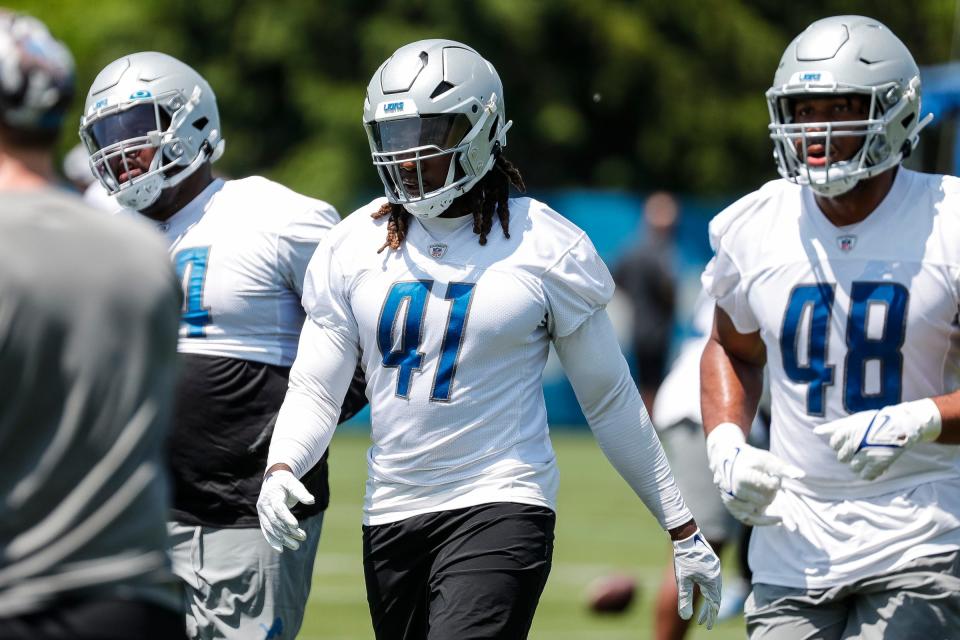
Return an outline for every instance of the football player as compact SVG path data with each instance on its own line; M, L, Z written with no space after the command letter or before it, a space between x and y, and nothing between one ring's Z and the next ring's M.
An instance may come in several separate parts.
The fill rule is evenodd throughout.
M507 130L502 83L493 67L470 47L450 40L424 40L400 48L373 74L363 109L374 164L387 194L356 211L322 241L308 269L304 299L309 314L271 447L258 507L264 535L277 550L296 548L306 533L287 505L312 498L300 480L327 448L356 361L363 363L372 412L372 440L363 527L364 567L373 627L378 638L525 638L551 566L558 472L548 433L541 378L550 343L554 344L601 448L674 540L681 615L691 617L693 583L698 583L706 597L699 620L711 627L720 597L720 565L682 500L604 309L613 292L612 278L584 233L540 201L509 197L510 188L524 188L519 172L503 155Z
M816 21L788 45L767 94L777 166L784 179L770 182L717 215L709 227L715 254L702 279L717 304L713 332L701 359L702 408L713 476L731 513L755 527L749 553L754 585L745 610L750 638L953 638L960 627L960 396L957 392L960 278L960 181L953 177L917 173L901 166L930 117L922 117L919 70L906 46L886 27L870 17L840 16ZM758 451L744 442L756 408L764 365L769 368L772 402L771 451Z
M273 424L284 395L305 314L300 302L305 269L318 242L340 220L333 207L258 176L235 180L214 179L211 166L222 154L224 144L215 96L207 81L188 65L163 53L143 52L122 57L106 66L92 83L86 102L80 133L89 150L92 167L109 194L164 235L184 293L179 345L180 369L170 456L174 474L174 497L169 533L175 572L186 585L187 630L190 637L294 637L301 624L328 494L326 454L317 457L303 478L317 500L297 508L307 534L306 553L295 561L276 557L260 536L255 506ZM350 395L344 417L354 414L366 401L360 395Z
M74 69L71 54L37 19L0 9L0 461L0 638L7 640L167 640L184 637L181 601L165 550L170 478L164 460L164 441L169 431L175 375L179 289L162 243L154 233L131 221L106 217L57 184L52 161L62 125L74 94Z

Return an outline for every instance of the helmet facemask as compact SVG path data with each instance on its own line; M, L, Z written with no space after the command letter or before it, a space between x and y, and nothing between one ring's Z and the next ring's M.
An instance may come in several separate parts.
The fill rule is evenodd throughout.
M896 82L878 86L835 85L831 87L791 86L772 89L766 93L771 120L769 131L775 147L774 153L779 172L784 178L810 187L822 196L834 197L849 191L861 180L875 176L899 164L914 146L920 129L929 122L930 116L918 124L914 122L920 107L912 102L920 97L913 84L902 94ZM800 98L813 99L859 96L869 105L867 118L860 120L795 123L793 115L793 102ZM832 157L831 144L839 138L856 138L862 141L853 157L841 161ZM807 163L809 147L814 144L822 144L825 149L823 165Z

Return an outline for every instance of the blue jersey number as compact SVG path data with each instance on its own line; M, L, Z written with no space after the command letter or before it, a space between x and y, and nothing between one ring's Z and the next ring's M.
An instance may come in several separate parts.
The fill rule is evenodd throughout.
M833 384L834 368L826 364L827 344L827 334L834 297L833 285L820 284L800 286L794 289L790 297L781 332L781 348L783 364L786 373L791 380L808 384L807 401L807 413L813 415L824 415L826 387ZM809 339L806 345L806 364L801 364L799 336L800 323L806 315L809 319Z
M424 353L419 350L422 342L422 331L428 298L434 283L431 279L395 283L387 294L378 323L377 340L384 367L398 369L396 395L408 399L412 374L422 368ZM430 401L449 401L474 288L474 283L449 283L445 297L450 303L450 312L441 345L441 349ZM398 350L394 350L394 333L398 327L400 331Z
M901 350L905 336L909 292L902 284L888 282L854 282L851 289L851 303L845 335L847 350L844 367L843 400L846 410L852 413L870 409L877 409L900 402L901 395L903 358ZM784 370L791 380L808 385L807 414L824 416L826 388L834 383L834 367L826 363L829 327L835 292L834 285L819 284L798 286L791 293L784 318L780 342ZM878 362L880 386L878 393L868 394L864 388L867 362ZM877 311L885 319L879 337L871 338L866 334L871 307L883 307ZM807 326L807 343L800 345L801 323ZM801 349L805 350L805 363L801 362Z
M187 337L205 337L205 326L211 324L212 320L209 308L203 307L203 294L209 254L209 247L195 247L180 251L175 256L174 260L177 274L184 289L185 307L182 316L182 322L187 324L188 328ZM189 277L184 280L189 267Z
M903 361L902 349L906 331L906 319L909 293L907 288L897 283L881 282L855 282L851 290L851 306L846 335L847 353L845 363L844 404L848 411L855 412L871 409L877 409L900 402L901 396ZM880 388L878 393L869 395L863 393L867 361L879 361L880 371ZM885 320L881 336L872 339L867 336L868 312L872 306L885 307L880 311L884 316Z

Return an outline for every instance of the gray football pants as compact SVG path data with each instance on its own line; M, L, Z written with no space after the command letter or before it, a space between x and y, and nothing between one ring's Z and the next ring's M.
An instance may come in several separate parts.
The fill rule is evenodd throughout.
M168 523L169 544L174 574L185 583L184 596L187 636L192 640L211 640L219 638L243 640L275 640L295 638L301 626L311 584L312 572L321 532L323 517L321 513L301 521L300 525L307 533L307 539L296 552L285 549L280 555L267 544L259 528L225 529L187 525L175 522Z
M895 571L860 580L852 584L824 589L807 590L756 583L744 607L749 640L872 640L879 639L906 640L914 638L926 640L946 640L960 637L960 551L920 558Z

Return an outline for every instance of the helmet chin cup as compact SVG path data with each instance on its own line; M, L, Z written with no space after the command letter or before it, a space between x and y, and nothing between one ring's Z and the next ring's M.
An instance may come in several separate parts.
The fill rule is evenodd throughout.
M827 178L827 169L807 169L806 173L810 177L807 183L813 191L819 195L830 198L836 197L845 194L854 188L861 178L849 175L839 178Z
M435 218L445 212L452 204L456 196L455 190L451 189L437 195L419 200L403 203L403 208L410 213L418 218L425 219Z
M124 207L140 211L147 208L156 202L163 188L164 179L162 173L152 173L140 179L136 179L122 185L116 195L117 202Z

